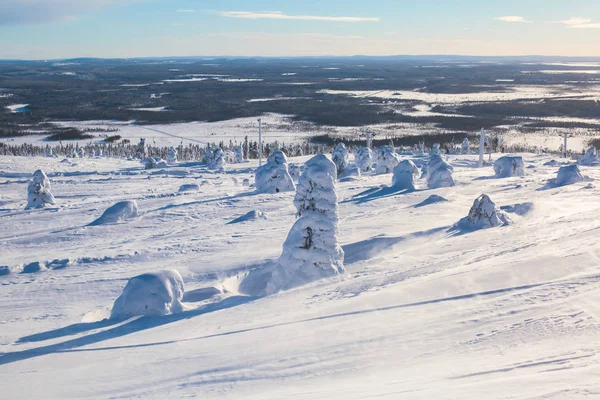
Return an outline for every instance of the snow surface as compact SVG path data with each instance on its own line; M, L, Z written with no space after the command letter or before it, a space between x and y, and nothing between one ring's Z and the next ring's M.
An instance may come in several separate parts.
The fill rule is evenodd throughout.
M248 296L234 290L242 275L275 263L295 218L294 193L258 194L251 188L233 185L231 178L252 179L257 162L225 166L225 171L213 173L200 163L169 167L168 171L188 171L186 178L145 169L136 161L80 158L74 166L54 158L0 157L0 271L11 270L0 278L0 397L10 399L171 399L195 397L205 399L528 399L596 399L600 392L600 247L598 243L600 187L585 188L587 181L560 187L544 187L557 174L558 166L544 166L550 157L519 153L532 168L519 180L485 179L493 175L492 167L476 168L477 155L449 156L458 186L369 198L367 202L354 201L354 195L389 184L391 175L364 176L358 181L336 183L339 205L338 237L344 251L345 273L268 297ZM105 319L130 277L176 267L185 283L190 309L176 314L117 321ZM479 194L486 193L513 220L509 226L455 234L447 230L466 214ZM43 169L51 180L57 207L24 211L26 189L33 171ZM108 206L122 200L136 200L145 214L125 224L85 227ZM268 213L269 219L257 222L226 224L238 216L256 208ZM181 183L207 182L198 193L175 194ZM600 180L600 167L578 166L584 174ZM18 269L38 261L40 271L22 274ZM511 212L527 202L533 204L524 215ZM290 158L290 162L301 166L309 157ZM450 201L426 202L434 194Z

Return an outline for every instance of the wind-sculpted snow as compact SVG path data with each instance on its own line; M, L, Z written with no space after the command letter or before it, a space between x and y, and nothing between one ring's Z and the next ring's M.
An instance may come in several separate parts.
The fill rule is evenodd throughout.
M159 157L148 157L144 159L143 158L142 163L146 169L164 168L168 167L167 162Z
M496 178L521 177L525 175L524 170L524 164L522 156L504 156L497 159L494 163L494 169Z
M178 192L198 192L199 190L200 189L198 184L184 184L179 187Z
M415 186L416 180L420 174L419 170L414 163L410 160L403 160L395 167L393 171L392 186L396 189L415 190Z
M42 208L47 205L52 205L56 204L55 199L50 190L50 183L45 173L41 170L36 170L33 175L32 181L29 183L27 196L27 208Z
M230 224L235 224L244 222L261 220L265 220L268 218L267 217L262 211L258 210L252 210L247 213L227 223Z
M113 306L111 313L111 319L125 319L136 316L149 315L166 315L179 312L183 310L182 300L184 293L184 284L181 275L175 270L167 270L153 273L146 273L132 278L127 282L122 294L118 297Z
M256 170L255 180L255 184L257 191L265 193L275 193L293 191L295 190L295 185L293 180L288 171L287 156L281 151L275 151L270 155L265 164Z
M135 218L138 216L138 209L137 202L133 200L125 200L117 203L105 210L105 212L97 219L88 225L92 226L109 224L113 224L126 221L127 220Z

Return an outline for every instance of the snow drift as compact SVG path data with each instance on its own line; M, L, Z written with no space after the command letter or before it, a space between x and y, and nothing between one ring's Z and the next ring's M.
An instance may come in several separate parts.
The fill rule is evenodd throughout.
M267 217L262 211L258 210L253 210L227 223L229 224L233 224L245 222L250 221L262 220L266 220L268 218Z
M416 181L420 173L419 169L416 166L411 160L403 160L395 167L393 171L392 186L396 189L401 189L414 190Z
M134 218L138 216L138 208L136 200L125 200L117 203L110 207L97 219L88 225L92 226L117 223L126 220Z
M199 185L197 184L184 184L179 187L178 192L195 192L199 191Z
M183 281L179 273L175 270L165 270L160 272L142 274L129 279L122 293L116 300L113 306L111 314L111 319L124 319L136 316L152 315L153 316L166 315L182 311L183 309L182 301L184 292L184 286Z
M288 170L287 158L282 151L274 151L269 157L264 165L256 169L255 184L257 191L265 193L274 193L291 191L295 190L295 184Z
M33 175L32 181L28 184L28 198L27 209L34 208L41 208L48 204L52 205L56 204L55 199L50 190L50 183L45 173L41 170L36 170Z
M522 156L504 156L496 160L493 165L496 177L498 178L519 177L524 176L524 164Z

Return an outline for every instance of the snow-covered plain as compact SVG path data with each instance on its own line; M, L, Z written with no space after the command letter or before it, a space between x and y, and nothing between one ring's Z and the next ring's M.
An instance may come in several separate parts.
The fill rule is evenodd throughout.
M345 254L345 274L262 298L240 290L240 282L250 270L265 268L278 260L283 242L295 220L294 193L260 194L233 181L253 180L256 162L227 165L223 172L209 171L199 163L184 163L157 170L144 170L138 161L78 158L67 164L53 158L0 157L0 275L0 297L0 398L28 399L214 398L219 399L592 399L600 397L600 218L600 190L593 181L558 187L547 184L557 174L558 166L543 166L551 158L524 153L525 177L495 179L492 166L476 169L476 156L450 156L456 187L428 190L422 178L413 192L391 190L392 174L363 176L336 184L339 201L339 239ZM130 277L167 269L178 269L186 285L182 313L118 321L104 320ZM483 192L512 220L508 226L467 232L454 227ZM38 210L24 210L31 173L40 168L48 174L57 205ZM123 200L136 200L139 217L116 224L89 226L109 206ZM268 217L227 224L252 210L264 212ZM581 167L583 175L600 180L600 167ZM177 193L180 185L198 183L200 191ZM299 165L309 157L289 159ZM449 201L432 201L434 194Z

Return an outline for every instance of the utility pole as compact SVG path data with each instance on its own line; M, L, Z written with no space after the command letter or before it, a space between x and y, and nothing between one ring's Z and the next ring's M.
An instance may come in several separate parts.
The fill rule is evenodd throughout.
M258 144L258 150L259 166L262 166L262 133L261 118L258 118L258 133L259 137Z
M363 134L366 138L367 144L367 146L370 150L372 146L372 139L374 136L374 132L367 128L364 128L363 130Z
M484 148L485 136L485 132L483 128L482 128L480 132L479 154L479 168L481 168L483 167L484 159Z
M563 132L564 137L563 154L564 158L567 158L567 140L568 134L567 132Z

